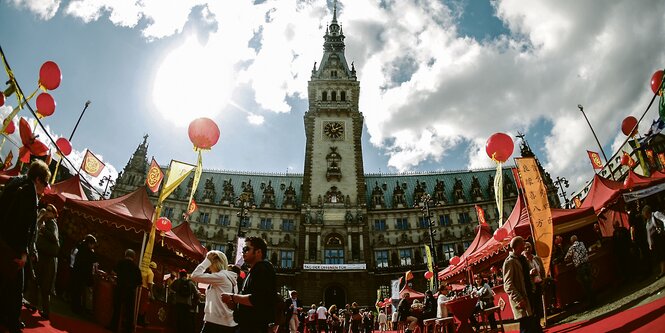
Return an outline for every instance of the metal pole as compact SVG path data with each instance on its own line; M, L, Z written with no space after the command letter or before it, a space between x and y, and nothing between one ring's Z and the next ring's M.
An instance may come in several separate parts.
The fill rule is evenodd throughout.
M90 100L87 100L85 103L84 109L82 111L75 125L75 126L70 135L69 139L70 143L72 139L75 132L85 112L89 106L91 102Z
M587 123L590 128L595 139L601 151L605 160L605 164L609 162L605 153L600 142L599 141L595 132L586 115L581 104L577 104L579 109L582 113Z

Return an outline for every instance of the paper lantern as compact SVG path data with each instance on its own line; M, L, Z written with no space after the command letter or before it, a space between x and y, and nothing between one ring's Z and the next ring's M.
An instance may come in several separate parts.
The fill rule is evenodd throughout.
M624 187L625 189L629 189L633 187L634 186L634 182L633 178L632 178L628 176L624 181Z
M486 148L486 152L489 157L494 160L502 163L508 160L508 158L512 155L514 147L513 141L511 137L504 133L495 133L487 139Z
M460 263L461 259L459 256L455 256L451 258L449 262L452 265L458 265Z
M654 94L662 95L662 89L659 90L660 85L663 80L664 72L663 70L658 70L652 75L651 82L650 81L651 88Z
M52 90L56 89L60 85L62 77L61 71L56 63L52 61L47 61L41 66L39 74L39 84L48 90Z
M432 274L434 273L430 271L426 271L424 274L425 279L429 280L430 279L432 278L434 274Z
M37 112L43 117L51 116L54 112L56 107L56 103L51 95L47 93L42 93L37 96L36 102L37 108Z
M508 235L508 233L506 229L504 228L500 228L494 231L493 238L497 241L503 241Z
M188 133L190 140L196 148L201 149L209 149L216 144L218 140L220 135L220 131L218 127L214 121L208 118L203 117L194 120L189 124Z
M630 164L630 156L627 154L623 154L621 158L620 163L622 165L629 166Z
M59 149L63 156L67 156L71 153L72 149L71 143L65 138L61 137L56 140L56 145Z
M164 217L160 217L156 222L155 224L155 228L160 231L162 232L166 232L170 231L172 227L172 223L171 222L168 218Z
M7 134L13 134L15 131L15 125L13 121L8 118L6 118L3 122L3 126L5 123L9 123L8 124L4 132Z
M636 118L632 116L627 116L622 122L621 128L624 135L633 137L637 132L637 123L638 123Z

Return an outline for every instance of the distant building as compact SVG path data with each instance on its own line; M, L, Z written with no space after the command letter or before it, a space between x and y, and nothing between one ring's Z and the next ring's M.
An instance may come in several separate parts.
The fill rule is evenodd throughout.
M429 223L421 210L423 193L431 196L430 209L438 269L445 267L451 257L462 253L475 236L474 228L479 222L473 205L481 206L492 228L496 228L499 217L495 202L493 180L495 169L400 174L368 174L364 172L361 144L363 116L358 107L359 83L353 63L349 65L345 57L344 35L335 12L324 37L324 54L318 65L314 65L308 85L309 110L304 115L306 142L304 171L300 174L277 174L246 172L204 171L194 196L200 209L192 215L192 227L202 243L208 248L231 252L229 248L239 233L264 237L269 243L268 258L277 268L279 284L283 291L296 288L304 299L343 306L354 301L364 305L374 304L379 288L385 297L389 297L390 282L409 270L414 272L413 285L421 291L425 290L426 259L424 245L430 245ZM146 136L119 176L112 197L123 195L144 185L148 165L147 152L148 144ZM162 213L178 224L185 210L192 183L191 176L164 203ZM504 171L504 219L509 215L518 195L510 168ZM543 170L553 206L559 206L556 191L549 176ZM238 206L252 206L249 218L241 218ZM522 143L522 155L534 156L527 143Z

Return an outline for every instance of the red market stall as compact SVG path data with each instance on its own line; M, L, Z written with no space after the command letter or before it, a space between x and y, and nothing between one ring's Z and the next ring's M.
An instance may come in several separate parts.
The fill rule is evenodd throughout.
M406 285L399 291L400 300L407 292L409 295L408 299L410 300L419 299L417 300L423 301L426 295L415 290L408 286L408 284L404 284Z
M62 210L65 204L66 200L70 199L77 200L89 200L81 185L80 177L78 174L60 182L51 185L51 189L45 192L43 198L39 200L48 203L53 204L59 211Z
M486 223L484 225L477 227L477 231L476 235L474 239L469 246L465 251L460 257L459 263L455 265L450 265L440 272L438 274L438 279L443 280L447 279L450 277L455 276L459 274L468 267L468 259L475 251L481 247L491 239L492 239L492 235L489 227Z

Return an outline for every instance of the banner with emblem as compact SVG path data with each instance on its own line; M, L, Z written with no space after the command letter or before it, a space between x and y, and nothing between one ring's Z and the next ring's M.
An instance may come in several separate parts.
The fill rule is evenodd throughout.
M545 271L545 276L547 276L549 271L553 239L553 228L552 217L547 194L547 190L540 174L536 160L532 157L515 159L523 187L529 215L533 238L535 242L534 246L537 254L542 258Z
M150 190L154 193L158 192L162 181L164 177L164 174L153 156L147 175L146 180L146 184Z
M430 247L427 245L425 245L425 250L427 261L427 267L429 272L433 272L433 260ZM433 277L429 279L430 290L434 290L434 283L435 277Z
M480 224L487 224L485 216L484 211L479 205L474 205L478 218L479 225Z
M580 208L582 204L581 200L579 196L575 196L573 199L573 202L575 206L575 208Z
M665 171L665 153L659 153L657 154L660 164L660 169L661 171Z
M94 155L90 150L86 150L86 153L82 162L81 169L93 177L98 177L101 172L106 165Z
M623 151L622 159L624 159L625 158L627 162L627 166L632 169L633 168L636 166L636 162L627 152Z
M603 167L603 163L598 153L596 152L591 151L587 150L588 156L591 162L593 169L602 169Z
M188 207L186 214L189 216L198 209L198 205L196 203L194 199L192 199Z

